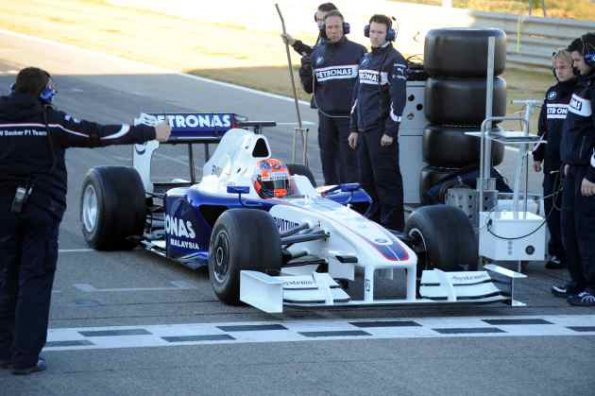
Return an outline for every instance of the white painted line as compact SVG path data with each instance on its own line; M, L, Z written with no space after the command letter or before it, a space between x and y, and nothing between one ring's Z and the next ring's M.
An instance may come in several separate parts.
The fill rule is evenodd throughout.
M48 341L90 341L91 345L65 346L57 345L44 348L51 351L68 350L121 348L241 343L259 343L334 340L352 340L426 338L479 337L542 337L565 336L595 336L595 315L547 315L526 317L518 316L509 316L401 318L338 320L294 320L269 322L200 323L133 326L141 334L109 335L100 337L84 336L84 332L107 331L116 333L123 330L130 331L131 326L126 326L49 329ZM535 324L513 324L508 321L516 319L538 319ZM502 320L505 323L491 324L485 320ZM578 331L571 327L579 327Z
M82 248L78 249L59 249L59 254L76 253L82 253L93 252L96 250L89 248Z
M293 98L249 88L234 84L210 79L167 69L144 63L131 60L113 55L106 54L101 52L83 48L69 44L58 42L43 38L16 32L0 28L0 33L11 36L34 41L47 45L51 45L59 47L81 51L108 59L119 61L125 61L131 64L141 65L146 68L153 69L156 73L165 74L171 74L199 81L234 89L253 94L290 102L294 102ZM309 102L300 100L299 103L305 106L310 106Z
M173 287L149 287L127 288L102 288L104 289L97 288L90 284L73 284L73 287L81 291L90 293L97 292L128 292L151 291L157 291L180 290L190 290L197 289L197 287L185 281L171 281L170 283Z
M276 125L281 126L296 126L299 124L296 122L277 122ZM305 125L316 125L316 123L308 121L302 121L302 124Z

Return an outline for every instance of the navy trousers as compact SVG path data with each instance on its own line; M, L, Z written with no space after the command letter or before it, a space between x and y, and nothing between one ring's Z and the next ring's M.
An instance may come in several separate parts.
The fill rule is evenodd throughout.
M579 289L586 289L595 294L595 196L585 197L580 193L580 186L586 172L586 167L571 167L568 173L563 180L562 215L562 238L566 254L566 260L572 281Z
M566 259L565 252L563 247L561 231L561 220L562 192L560 191L561 183L561 177L559 172L554 173L544 172L543 188L544 196L544 207L547 218L547 224L550 235L550 238L548 246L548 252L550 256L557 256L564 264Z
M355 151L348 146L348 138L350 131L350 120L348 116L342 117L328 117L319 112L319 123L318 138L323 175L325 181L325 185L332 185L357 181L357 155Z
M10 360L15 368L27 368L36 364L41 350L46 342L51 294L58 254L58 234L60 221L41 208L28 204L23 213L17 216L9 211L13 196L0 195L0 360Z
M359 182L374 201L368 212L368 217L388 228L400 231L404 230L403 184L399 164L399 147L397 138L394 138L392 145L381 147L380 142L383 132L380 128L359 133L357 149L359 172Z

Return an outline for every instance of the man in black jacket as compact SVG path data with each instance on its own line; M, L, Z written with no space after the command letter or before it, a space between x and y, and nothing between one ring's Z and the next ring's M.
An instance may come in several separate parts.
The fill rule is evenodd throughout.
M548 247L549 260L546 264L547 269L560 269L566 267L565 256L561 236L561 214L560 210L562 201L561 186L561 170L560 145L562 134L562 129L568 109L568 104L577 83L577 79L573 72L571 53L565 50L559 50L552 56L554 74L558 82L547 90L538 123L538 134L546 140L548 144L539 144L533 151L533 167L536 172L544 171L543 187L544 201L546 218L550 236Z
M95 147L119 144L141 143L156 138L161 141L167 140L171 131L170 125L160 124L156 126L102 125L74 118L68 114L54 109L51 105L52 98L57 92L49 73L41 69L30 67L19 71L11 94L0 98L0 368L12 368L14 374L23 375L46 369L45 361L38 356L46 341L51 292L58 255L58 239L59 225L66 208L67 174L65 163L65 150L70 147Z
M354 86L358 76L358 63L367 50L362 45L349 41L345 36L344 30L346 25L339 11L331 11L326 15L323 27L324 31L325 42L315 47L311 57L312 62L303 62L299 74L304 88L307 93L314 93L313 101L318 111L319 118L318 139L323 173L326 185L330 185L350 182L357 180L357 162L356 153L349 147L348 140L350 128L350 112Z
M595 115L593 111L595 104L595 33L588 33L573 41L568 48L575 67L580 72L579 83L573 94L569 105L567 117L563 127L561 149L561 157L564 168L562 207L562 237L571 281L563 286L553 286L552 291L556 296L565 297L571 305L588 306L595 306Z
M314 47L324 41L320 34L319 34L314 46L310 46L304 43L300 40L295 39L289 34L282 34L281 36L296 52L302 56L309 56L312 52ZM337 8L332 2L327 2L319 5L314 15L314 19L317 25L319 33L321 30L327 13L334 10L337 10Z
M354 91L354 95L349 143L352 148L357 148L359 171L359 181L372 198L374 202L368 214L371 219L391 229L404 230L403 187L399 164L398 131L406 99L406 61L400 53L394 49L391 43L396 37L396 33L392 28L392 19L383 15L373 15L364 33L370 38L372 51L364 56L359 65L359 78Z

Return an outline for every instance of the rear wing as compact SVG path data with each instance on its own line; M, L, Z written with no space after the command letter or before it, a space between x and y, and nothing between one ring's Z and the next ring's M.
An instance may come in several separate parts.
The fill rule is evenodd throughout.
M193 144L200 144L204 146L205 159L208 160L210 156L210 150L209 145L219 143L226 132L234 128L252 128L255 133L261 133L263 127L276 127L276 121L249 121L244 117L234 113L141 113L139 117L134 119L134 125L148 125L153 126L163 121L167 121L172 128L171 135L167 142L161 142L161 144L186 144L188 148L188 161L190 172L190 183L197 183L194 165L194 157ZM135 144L133 151L133 166L138 172L147 193L154 193L154 188L151 178L151 163L153 152L161 145L156 139L142 144Z
M216 142L220 140L225 133L230 129L240 127L240 123L246 119L234 113L143 113L133 121L135 125L142 124L154 126L156 124L167 120L172 129L170 138L166 144L173 144L185 142L201 143Z

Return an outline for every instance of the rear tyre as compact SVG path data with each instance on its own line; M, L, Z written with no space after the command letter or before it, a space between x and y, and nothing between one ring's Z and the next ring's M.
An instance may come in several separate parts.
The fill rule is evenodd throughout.
M287 164L288 172L289 170L290 175L299 175L306 176L309 180L314 188L317 186L316 181L311 171L307 166L299 164Z
M227 210L217 219L210 238L208 266L210 282L217 297L223 302L230 305L239 305L240 271L245 270L254 270L273 274L277 274L281 267L282 260L281 241L277 226L269 213L261 210L240 208Z
M459 77L485 77L487 70L488 37L495 37L495 48L494 71L495 75L499 75L504 71L506 60L506 34L499 29L443 28L430 30L426 35L424 53L424 69L432 77L442 76Z
M466 135L465 132L472 131L479 131L480 127L468 128L459 128L430 125L424 130L423 151L424 160L431 166L453 168L466 167L474 164L479 166L480 156L480 140L478 137ZM502 162L504 154L504 144L493 141L491 153L492 161L492 165L497 166Z
M458 208L445 205L435 205L422 207L414 211L406 222L405 233L411 242L411 246L418 256L418 276L423 270L436 268L445 271L461 271L465 266L469 270L477 270L478 262L478 243L472 225L463 211Z
M82 233L87 244L97 250L122 250L131 249L136 246L138 238L143 235L146 215L146 207L144 186L137 171L133 168L117 166L102 166L90 169L84 179L80 203L80 218L82 225Z
M427 118L431 123L445 125L468 126L480 125L485 118L486 96L486 81L482 78L473 78L463 79L429 78L426 83L425 94L425 113ZM494 80L493 102L492 111L493 116L504 116L506 112L506 82L497 76Z
M458 168L445 168L428 166L421 170L420 179L420 185L419 189L421 202L424 204L430 203L427 198L426 195L429 189L433 186L439 183L453 174L458 172L461 170Z

